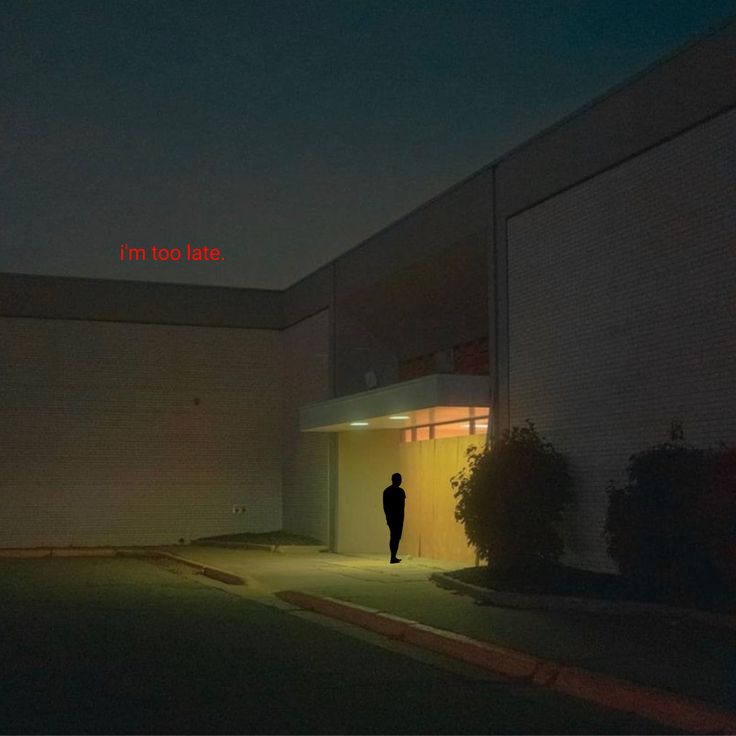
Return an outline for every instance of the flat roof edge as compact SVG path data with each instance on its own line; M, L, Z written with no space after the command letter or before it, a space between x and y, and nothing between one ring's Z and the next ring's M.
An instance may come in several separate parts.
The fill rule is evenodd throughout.
M312 431L332 426L384 415L397 414L440 406L486 406L489 402L490 377L486 375L452 374L433 374L412 380L311 404L301 408L299 414L299 427L301 431Z

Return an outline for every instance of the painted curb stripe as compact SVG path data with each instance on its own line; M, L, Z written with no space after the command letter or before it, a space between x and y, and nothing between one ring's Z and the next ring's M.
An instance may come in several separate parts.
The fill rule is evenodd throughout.
M410 627L405 638L407 642L427 648L439 653L488 669L514 679L526 680L531 682L538 665L538 660L532 656L476 640L466 636L416 623Z

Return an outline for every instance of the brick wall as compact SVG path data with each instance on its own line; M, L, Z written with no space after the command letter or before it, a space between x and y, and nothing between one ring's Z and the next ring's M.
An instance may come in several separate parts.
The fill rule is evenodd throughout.
M454 372L461 374L483 374L487 375L489 372L489 364L488 341L487 337L463 343L454 347L453 352Z
M509 378L511 423L519 425L530 417L542 433L570 458L577 489L577 503L567 525L568 560L585 567L611 569L601 534L607 506L605 487L608 480L623 481L628 455L664 439L672 417L681 419L690 442L736 441L736 335L733 310L736 263L736 210L733 193L733 173L736 169L736 112L731 111L512 218L508 228L510 359Z
M283 523L285 529L312 536L327 544L329 529L329 435L324 433L299 432L298 411L301 406L327 399L329 395L328 355L329 351L329 313L325 310L282 331L285 366L282 460L283 480Z
M442 350L410 358L401 362L399 368L399 381L405 381L436 373L483 374L489 374L488 338L480 338L454 345L450 350Z
M0 317L0 370L3 379L0 385L0 546L156 544L238 531L261 531L281 527L282 347L279 331ZM246 505L246 514L233 515L232 504Z
M435 363L433 353L424 355L413 357L401 362L399 369L399 381L406 381L435 373Z

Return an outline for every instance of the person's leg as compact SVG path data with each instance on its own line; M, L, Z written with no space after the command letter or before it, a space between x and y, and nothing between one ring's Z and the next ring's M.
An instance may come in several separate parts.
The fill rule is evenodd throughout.
M402 531L401 527L393 526L390 529L390 542L389 544L391 556L391 562L398 561L397 554Z

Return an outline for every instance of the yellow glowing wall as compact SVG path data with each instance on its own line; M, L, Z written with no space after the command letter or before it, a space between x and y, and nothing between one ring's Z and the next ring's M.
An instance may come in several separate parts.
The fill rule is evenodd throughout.
M449 479L464 466L466 449L471 445L483 446L485 436L466 436L401 444L399 431L382 431L344 432L339 435L339 453L337 517L337 552L388 553L388 532L382 510L382 490L389 484L392 472L401 472L407 496L404 530L399 553L438 559L454 560L471 564L475 563L475 551L467 543L463 526L453 517L456 505Z
M455 560L471 564L475 563L475 550L468 545L462 524L456 520L454 515L456 503L449 479L464 466L467 448L472 445L483 446L484 436L464 436L401 444L399 451L401 472L404 477L403 485L407 494L407 506L403 536L400 549L403 553L438 559Z
M402 471L399 466L399 430L342 431L339 437L336 542L336 551L343 553L366 553L371 554L385 552L388 558L388 532L382 506L382 490L391 483L391 474Z

